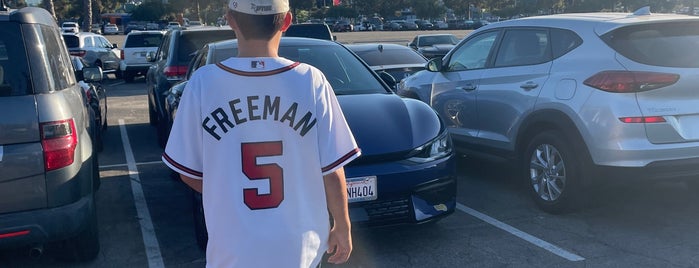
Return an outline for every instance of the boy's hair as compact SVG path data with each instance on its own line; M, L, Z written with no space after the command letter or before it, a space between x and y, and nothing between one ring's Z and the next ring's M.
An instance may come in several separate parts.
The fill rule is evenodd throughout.
M283 26L286 13L281 13L270 15L253 15L235 11L230 9L228 9L229 16L234 20L235 20L242 35L247 39L270 40Z

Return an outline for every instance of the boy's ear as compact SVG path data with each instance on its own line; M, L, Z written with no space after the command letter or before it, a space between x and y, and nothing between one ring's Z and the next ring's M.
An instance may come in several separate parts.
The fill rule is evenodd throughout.
M281 29L282 32L285 32L289 27L292 23L293 21L293 17L291 12L287 12L284 19L284 23Z

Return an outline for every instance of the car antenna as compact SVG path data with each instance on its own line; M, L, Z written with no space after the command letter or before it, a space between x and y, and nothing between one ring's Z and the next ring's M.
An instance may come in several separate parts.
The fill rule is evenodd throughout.
M0 0L0 11L8 11L8 7L6 5L5 0Z

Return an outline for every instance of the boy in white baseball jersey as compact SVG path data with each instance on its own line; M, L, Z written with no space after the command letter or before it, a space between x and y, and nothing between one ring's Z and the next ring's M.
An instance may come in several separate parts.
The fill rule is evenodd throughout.
M352 250L351 233L343 165L361 155L330 85L317 68L278 57L278 50L281 34L292 22L288 0L231 0L226 18L238 37L239 55L217 64L204 66L193 74L185 89L163 158L168 166L179 173L183 181L202 194L207 229L209 234L206 256L208 267L316 267L325 251L331 253L328 262L341 263L347 261Z

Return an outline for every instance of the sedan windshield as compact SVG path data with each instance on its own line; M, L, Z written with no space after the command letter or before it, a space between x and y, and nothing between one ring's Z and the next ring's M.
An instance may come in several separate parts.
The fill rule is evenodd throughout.
M279 51L279 55L290 60L306 63L315 67L322 71L332 86L336 95L362 94L377 93L387 93L389 92L372 73L372 71L364 66L361 61L341 46L319 45L306 46L286 45L282 44ZM215 51L213 54L215 58L212 62L219 62L237 54L237 49Z
M431 46L437 44L447 44L456 45L459 41L455 36L451 35L438 35L434 36L425 36L420 38L419 42L419 46Z

